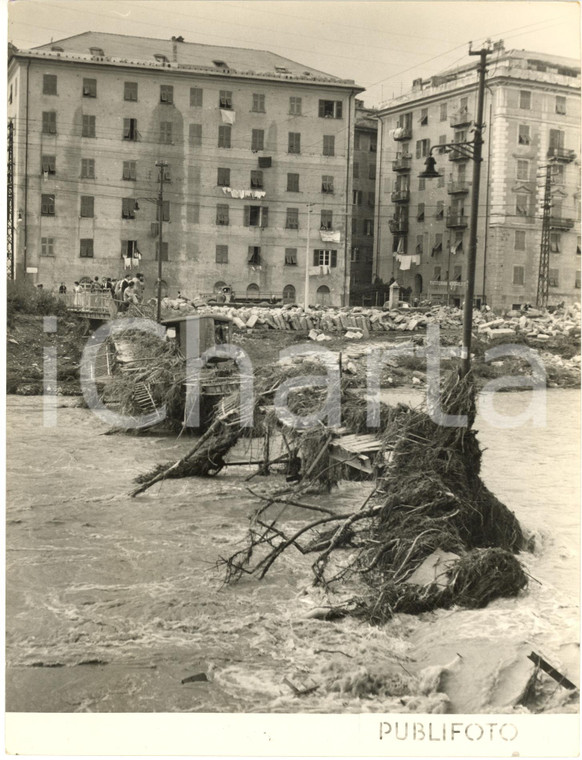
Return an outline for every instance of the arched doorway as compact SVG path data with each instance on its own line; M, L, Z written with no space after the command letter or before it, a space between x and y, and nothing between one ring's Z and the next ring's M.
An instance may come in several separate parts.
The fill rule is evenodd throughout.
M161 280L161 288L160 290L162 299L168 297L168 292L169 290L167 282L165 280ZM155 287L156 296L157 298L157 284Z
M414 278L414 294L418 296L422 294L423 284L423 279L421 274L416 274Z
M316 296L316 305L326 306L330 305L330 290L328 286L322 285L317 289Z
M283 303L295 303L296 299L296 290L294 286L289 284L284 287L283 292Z
M252 283L247 286L246 292L247 298L259 298L260 294L260 289L258 285L254 283Z

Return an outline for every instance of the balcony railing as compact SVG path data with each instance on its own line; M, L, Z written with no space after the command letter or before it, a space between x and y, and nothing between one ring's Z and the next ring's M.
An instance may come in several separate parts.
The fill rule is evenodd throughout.
M447 193L452 195L457 194L465 194L469 192L470 186L468 182L464 181L456 181L450 180L447 186Z
M550 229L567 230L571 229L575 225L575 220L571 218L566 218L559 216L550 216Z
M450 118L450 125L452 128L464 126L469 125L473 120L471 115L468 109L460 109L460 110L452 114Z
M566 163L570 163L576 159L576 154L574 150L568 149L561 147L551 147L548 149L547 156L548 158L552 158L558 161Z
M389 227L390 231L394 234L404 234L408 232L408 219L393 218L389 220Z
M466 149L460 147L460 148L451 147L449 153L449 161L466 161L470 159L470 155L468 153Z
M391 198L392 202L397 203L404 203L409 202L410 198L410 189L404 190L397 190L391 193Z
M403 155L397 157L392 163L392 169L397 172L402 171L409 171L411 168L412 155Z
M399 126L395 128L393 135L393 140L399 141L410 140L412 137L412 127L408 125L406 126Z
M464 211L449 210L447 213L446 222L446 228L464 228L468 226L468 218L465 216Z

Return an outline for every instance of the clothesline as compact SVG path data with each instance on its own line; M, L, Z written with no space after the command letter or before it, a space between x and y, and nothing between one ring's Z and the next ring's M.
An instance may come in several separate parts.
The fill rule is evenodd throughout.
M266 196L266 192L259 190L242 190L234 189L230 187L222 187L223 194L228 195L234 198L244 199L245 198L261 199Z

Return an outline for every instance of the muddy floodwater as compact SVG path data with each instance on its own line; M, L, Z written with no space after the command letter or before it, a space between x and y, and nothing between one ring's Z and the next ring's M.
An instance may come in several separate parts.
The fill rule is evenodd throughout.
M192 445L192 440L104 435L107 428L88 411L60 401L57 427L43 427L41 397L8 397L6 708L10 711L118 712L173 711L319 712L414 711L496 712L504 709L522 683L530 651L535 650L578 683L579 505L579 392L558 389L548 393L547 426L498 430L479 417L476 424L484 451L482 476L490 489L516 513L525 529L535 535L535 552L522 558L533 579L520 598L496 601L483 610L444 610L415 617L401 614L381 629L351 619L329 622L304 617L322 599L310 584L310 558L288 551L264 581L247 580L225 589L214 566L219 556L231 554L243 538L253 501L243 482L249 468L231 467L214 479L185 479L161 483L134 500L127 496L135 476L162 461L179 457ZM403 674L430 674L430 668L456 661L449 674L447 709L437 688L426 684L413 696L370 697L345 687L360 673L402 668ZM337 508L361 501L369 485L347 483L329 496L310 497ZM321 686L316 692L298 698L283 680L300 672ZM530 402L528 393L497 395L496 409L513 415ZM547 710L573 710L558 692L548 703ZM305 519L305 511L288 512L290 520ZM181 681L203 673L209 680ZM265 485L265 479L255 478L252 485ZM243 445L236 454L249 457Z

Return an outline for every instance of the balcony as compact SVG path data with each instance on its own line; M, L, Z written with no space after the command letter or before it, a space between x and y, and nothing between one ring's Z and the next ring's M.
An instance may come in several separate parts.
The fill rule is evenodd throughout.
M570 163L576 159L576 154L574 150L568 149L561 147L550 147L547 153L547 157L555 159L557 161L565 163Z
M468 182L464 181L456 181L450 180L447 186L447 194L454 195L466 194L470 191L470 186Z
M393 217L393 218L389 220L389 228L392 234L404 234L408 232L408 219L405 219Z
M463 210L450 210L447 212L446 223L446 228L466 228L468 225L468 217L466 217Z
M392 167L393 171L397 172L410 171L411 167L412 156L408 154L399 156L392 162Z
M449 153L449 161L467 161L471 159L468 153L466 148L462 147L458 148L451 147Z
M450 126L453 128L467 126L473 121L472 117L468 109L461 109L451 115L450 120Z
M410 192L409 188L404 190L397 190L391 193L391 199L393 203L405 203L409 202L410 198Z
M571 218L566 218L558 216L550 216L550 229L559 230L569 230L575 225L575 220Z
M412 139L412 127L409 125L406 126L400 126L396 127L393 133L393 139L397 141L404 141Z

